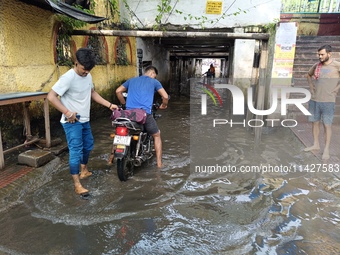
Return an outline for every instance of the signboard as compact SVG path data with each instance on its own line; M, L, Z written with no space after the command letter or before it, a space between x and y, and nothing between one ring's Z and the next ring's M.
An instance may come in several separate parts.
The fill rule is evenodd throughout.
M207 1L206 6L206 14L214 14L218 15L222 14L222 1Z
M291 22L287 23L280 23L277 31L275 41L276 39L275 46L274 61L273 65L272 78L287 78L284 80L274 79L273 85L286 86L290 86L291 84L292 75L294 62L295 51L297 30L297 26L295 22Z

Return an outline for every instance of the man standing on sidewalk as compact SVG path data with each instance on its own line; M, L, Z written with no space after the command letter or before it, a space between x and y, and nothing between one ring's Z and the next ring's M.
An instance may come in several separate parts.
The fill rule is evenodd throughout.
M320 121L323 122L325 133L325 147L323 152L322 159L326 160L330 158L329 148L330 146L332 131L331 127L334 115L336 98L340 85L339 79L340 77L340 62L333 60L331 56L332 49L330 45L323 45L318 50L319 62L314 64L308 72L307 74L307 78L312 97L309 103L309 111L313 115L309 116L309 121L312 122L312 126L314 143L311 147L307 147L304 151L320 150L319 136L320 132Z

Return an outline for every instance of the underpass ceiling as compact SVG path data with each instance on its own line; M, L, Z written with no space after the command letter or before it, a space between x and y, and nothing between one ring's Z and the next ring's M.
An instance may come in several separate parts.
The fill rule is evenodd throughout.
M228 56L231 47L234 43L234 40L230 40L218 38L208 38L210 37L202 38L170 38L164 37L160 38L154 39L154 44L164 48L169 51L171 56L183 57L200 58L224 58Z
M210 58L222 58L227 57L231 48L234 44L235 39L268 40L270 35L267 33L236 33L204 31L188 31L184 32L174 31L157 31L135 30L74 30L72 34L75 35L102 36L109 36L132 37L144 38L148 40L148 43L152 42L153 45L157 45L164 48L170 52L171 56Z

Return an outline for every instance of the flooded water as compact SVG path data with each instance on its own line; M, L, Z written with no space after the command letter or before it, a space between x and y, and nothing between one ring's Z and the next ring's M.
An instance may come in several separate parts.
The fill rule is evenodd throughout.
M135 172L134 176L126 182L119 181L114 167L106 164L111 148L111 124L109 118L91 122L95 140L95 148L91 156L89 168L95 174L82 184L91 191L91 199L84 200L74 194L72 182L67 165L67 153L63 154L60 169L50 182L28 195L23 203L0 214L0 254L49 254L53 255L70 254L263 254L340 254L339 203L339 180L334 172L307 172L305 166L321 163L311 154L302 152L304 147L288 128L277 128L263 136L259 146L254 146L254 134L242 127L221 127L215 132L209 132L209 118L198 121L190 118L190 100L186 98L173 99L157 123L162 131L164 168L157 170L154 158ZM299 170L290 172L279 171L275 172L211 172L203 171L207 165L239 169L243 166L273 166L292 167Z

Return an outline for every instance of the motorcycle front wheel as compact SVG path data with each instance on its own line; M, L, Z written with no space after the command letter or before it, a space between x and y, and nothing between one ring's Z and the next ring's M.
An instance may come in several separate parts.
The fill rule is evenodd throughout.
M117 171L118 177L120 181L127 181L130 176L132 175L133 171L133 167L134 167L131 161L126 157L121 158L123 159L117 159Z

